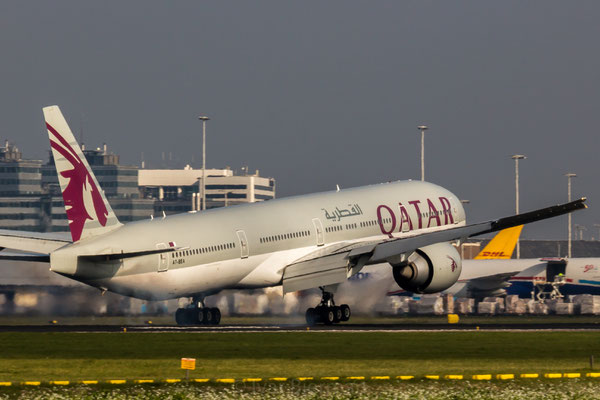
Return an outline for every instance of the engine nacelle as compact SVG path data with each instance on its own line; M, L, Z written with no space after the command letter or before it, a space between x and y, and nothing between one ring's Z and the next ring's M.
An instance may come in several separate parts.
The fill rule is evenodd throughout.
M460 275L462 268L462 261L458 252L454 246L448 243L438 243L427 246L417 249L408 259L404 264L392 265L394 278L397 284L404 290L416 293L434 293L442 291L450 287L456 283Z

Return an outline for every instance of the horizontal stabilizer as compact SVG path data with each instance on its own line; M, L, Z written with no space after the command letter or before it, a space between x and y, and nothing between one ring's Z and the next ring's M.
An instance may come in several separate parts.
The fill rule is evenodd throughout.
M47 254L72 242L64 233L42 233L23 231L0 230L0 247L29 252Z
M0 261L3 260L17 261L38 262L50 262L50 256L48 255L25 255L7 254L5 255L0 253Z

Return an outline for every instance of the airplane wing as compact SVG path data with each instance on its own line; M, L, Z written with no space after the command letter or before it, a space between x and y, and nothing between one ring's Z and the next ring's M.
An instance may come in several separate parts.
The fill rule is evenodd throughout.
M44 254L48 254L57 249L71 243L70 235L66 233L45 233L22 231L0 230L0 247L29 252Z
M410 254L419 248L437 243L448 242L497 231L512 227L553 217L581 209L586 208L585 197L571 202L530 212L490 221L423 234L393 239L387 239L377 242L366 243L362 242L353 246L326 248L322 249L287 266L284 270L282 282L284 293L340 283L359 271L366 264L382 263L397 256Z

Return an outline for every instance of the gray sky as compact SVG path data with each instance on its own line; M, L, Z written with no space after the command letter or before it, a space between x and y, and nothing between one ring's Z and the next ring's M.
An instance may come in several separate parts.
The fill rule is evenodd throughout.
M42 122L41 106L59 104L76 134L83 125L85 144L96 147L105 142L128 164L139 164L142 151L150 166L160 167L162 151L171 152L180 165L201 158L201 126L196 116L204 113L212 118L208 126L208 166L259 169L263 175L276 177L279 197L399 179L419 178L420 136L415 126L424 123L431 127L426 136L426 178L471 201L466 210L471 222L509 215L514 211L514 152L529 156L521 165L521 211L566 201L568 171L579 174L573 181L573 196L588 196L590 209L576 214L573 222L589 227L585 237L598 237L599 212L595 200L600 194L597 182L600 75L600 54L598 50L600 1L473 1L469 2L399 1L222 1L152 1L86 2L74 1L0 2L0 60L2 137L16 143L27 158L47 158L48 141ZM566 238L566 217L526 227L523 238Z

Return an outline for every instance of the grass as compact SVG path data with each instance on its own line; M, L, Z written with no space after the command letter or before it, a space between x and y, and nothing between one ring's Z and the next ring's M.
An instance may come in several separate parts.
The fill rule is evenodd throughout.
M297 382L254 384L214 385L197 384L127 385L116 388L107 386L93 387L80 386L68 387L23 387L0 389L0 399L57 399L83 398L91 400L100 399L169 399L270 399L381 399L385 398L402 399L436 399L445 400L468 399L512 399L519 400L548 399L600 399L597 382L589 380L577 380L561 381L535 380L537 381L481 382L460 381L456 382L440 381L421 381L374 383L351 383L347 382L323 383Z
M586 371L591 353L600 359L600 333L594 332L480 332L352 332L202 333L0 333L0 381L42 380L123 379L150 378L159 379L183 377L183 372L179 369L180 357L192 357L197 359L197 369L191 373L192 377L218 378L323 376L380 375L471 374L482 373L557 372Z

